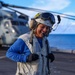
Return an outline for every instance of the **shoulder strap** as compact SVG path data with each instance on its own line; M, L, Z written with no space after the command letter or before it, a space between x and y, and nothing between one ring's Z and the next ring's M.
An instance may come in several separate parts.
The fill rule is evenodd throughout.
M50 70L49 63L49 59L47 57L47 65L48 71L48 75L50 75ZM49 54L49 44L47 38L46 40L47 50L47 54Z
M33 29L31 32L30 40L29 41L32 46L33 46Z

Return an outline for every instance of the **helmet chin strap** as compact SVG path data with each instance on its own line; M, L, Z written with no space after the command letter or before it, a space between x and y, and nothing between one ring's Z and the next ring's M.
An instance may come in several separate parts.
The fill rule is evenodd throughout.
M48 33L43 33L43 36L49 37L48 36L51 31L50 29L49 31L46 32Z
M43 36L46 36L45 32L44 34L43 32Z
M31 31L30 38L29 42L33 45L33 34L34 30L32 29Z

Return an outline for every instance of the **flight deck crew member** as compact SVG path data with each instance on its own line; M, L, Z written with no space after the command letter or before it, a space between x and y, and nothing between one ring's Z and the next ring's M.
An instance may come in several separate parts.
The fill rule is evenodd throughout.
M36 14L34 18L32 19L31 19L29 27L30 27L30 32L24 34L19 37L14 44L10 47L6 53L6 57L7 57L12 60L16 62L17 62L17 68L16 75L50 75L49 72L49 65L48 65L49 63L54 61L55 57L54 58L53 52L52 54L48 43L47 37L51 31L52 29L53 24L54 26L55 20L54 15L48 12L42 12L44 13L40 13Z

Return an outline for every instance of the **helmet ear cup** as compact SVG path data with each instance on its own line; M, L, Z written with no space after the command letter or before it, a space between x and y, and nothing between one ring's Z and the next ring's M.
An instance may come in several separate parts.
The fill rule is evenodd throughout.
M31 30L36 28L37 24L38 23L34 20L36 19L31 19L30 24L29 26Z

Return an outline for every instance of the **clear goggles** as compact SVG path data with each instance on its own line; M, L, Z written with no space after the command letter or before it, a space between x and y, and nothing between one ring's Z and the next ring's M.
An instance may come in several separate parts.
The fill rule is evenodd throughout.
M43 13L39 14L41 13L36 14L35 18L40 18L44 20L48 20L52 23L50 24L54 24L55 23L55 19L53 14L46 12L47 13Z

